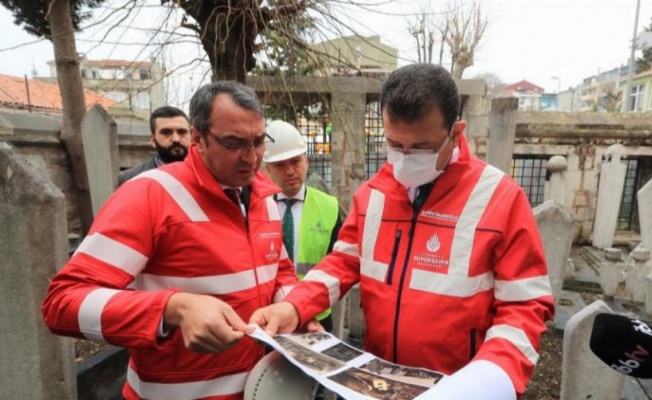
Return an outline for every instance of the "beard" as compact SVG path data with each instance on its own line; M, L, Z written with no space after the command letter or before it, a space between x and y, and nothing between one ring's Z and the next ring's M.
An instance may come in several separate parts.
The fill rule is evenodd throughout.
M188 153L187 147L186 147L179 143L173 143L167 148L162 146L156 141L154 141L157 152L160 158L163 162L167 164L172 162L183 161Z

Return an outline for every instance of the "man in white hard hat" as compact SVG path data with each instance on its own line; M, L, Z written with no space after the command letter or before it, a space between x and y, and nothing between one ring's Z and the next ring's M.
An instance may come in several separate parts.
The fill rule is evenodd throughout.
M282 193L275 195L280 214L283 218L283 233L285 247L295 266L299 280L332 249L342 223L337 198L311 187L307 187L305 183L308 170L307 143L298 130L290 124L276 119L268 125L267 132L274 142L267 144L263 159L270 177L282 188ZM330 308L317 316L317 319L327 331L331 331L333 327Z

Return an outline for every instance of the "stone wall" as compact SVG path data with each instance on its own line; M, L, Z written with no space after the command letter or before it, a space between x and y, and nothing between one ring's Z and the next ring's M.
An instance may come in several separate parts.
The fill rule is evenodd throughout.
M652 179L652 121L649 114L603 114L535 112L519 112L517 116L516 135L513 154L517 156L530 155L550 157L557 155L566 157L568 164L566 198L563 204L577 216L576 242L586 243L590 241L595 211L599 171L602 155L611 144L619 143L625 146L628 157L640 157L642 176L640 181L644 183ZM5 111L0 110L0 139L12 143L37 169L46 174L62 191L66 196L69 232L79 232L79 227L68 162L63 147L57 140L59 121L57 117ZM140 163L153 153L147 137L149 132L146 120L138 122L118 120L119 146L119 165L123 169ZM472 138L472 148L482 156L486 154L487 144L486 127L481 125L481 118L476 118L475 128L470 123L467 135ZM349 196L352 189L349 183L337 194ZM484 115L476 110L474 115Z

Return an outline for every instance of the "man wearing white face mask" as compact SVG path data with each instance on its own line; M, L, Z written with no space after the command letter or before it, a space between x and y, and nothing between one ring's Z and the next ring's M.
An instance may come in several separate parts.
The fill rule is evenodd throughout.
M552 318L554 309L543 248L529 202L520 186L502 172L471 155L464 134L466 123L458 120L461 101L454 81L444 68L430 64L414 64L394 71L383 86L380 101L387 145L388 163L356 192L351 209L332 252L313 268L282 302L255 311L250 321L265 326L269 333L292 331L338 300L359 281L366 324L365 350L394 363L437 370L449 374L418 399L513 400L523 394L539 357L540 336L546 329L545 321Z

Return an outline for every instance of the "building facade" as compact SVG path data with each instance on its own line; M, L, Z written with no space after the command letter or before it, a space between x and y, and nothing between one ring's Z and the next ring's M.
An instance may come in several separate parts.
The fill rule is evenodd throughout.
M89 60L84 56L80 56L80 71L85 88L98 92L116 102L115 107L129 110L139 117L147 119L153 110L166 104L166 96L163 78L165 74L163 67L154 59L147 61L133 61L109 59L99 60ZM49 61L50 73L50 78L38 78L56 84L56 66L54 61Z

